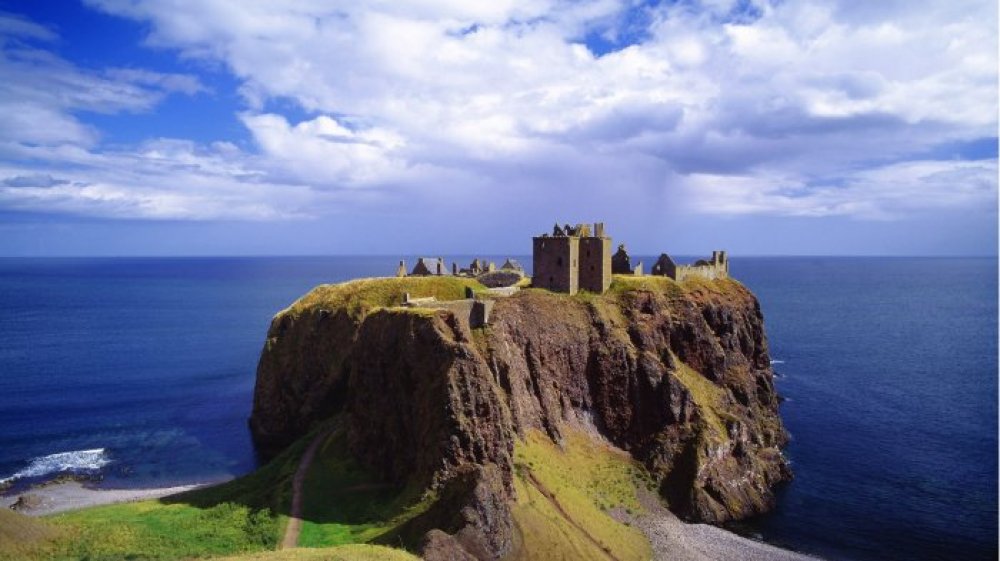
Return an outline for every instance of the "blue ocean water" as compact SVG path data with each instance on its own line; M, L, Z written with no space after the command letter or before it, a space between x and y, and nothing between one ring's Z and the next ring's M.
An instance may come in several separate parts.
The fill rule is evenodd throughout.
M781 412L793 439L787 450L797 478L782 490L777 510L744 527L768 540L834 560L996 559L997 547L997 259L916 258L734 258L731 272L759 295L764 313L781 393L787 398ZM257 360L270 317L316 284L394 273L395 257L305 257L277 258L0 259L0 480L14 478L15 489L67 470L96 474L105 486L146 486L208 481L245 473L258 463L246 428Z
M998 396L997 259L861 258L735 259L732 272L757 294L762 306L776 370L778 391L787 398L780 411L793 439L786 452L793 464L796 479L784 489L777 510L753 525L766 538L835 560L960 560L997 559Z

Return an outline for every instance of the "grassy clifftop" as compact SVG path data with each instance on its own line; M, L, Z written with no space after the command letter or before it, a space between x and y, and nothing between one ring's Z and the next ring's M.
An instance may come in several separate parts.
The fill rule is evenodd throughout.
M407 293L416 298L434 297L439 301L464 299L468 288L478 295L486 295L487 287L472 278L448 276L409 277L385 277L357 279L336 284L319 285L277 315L297 315L314 310L345 311L351 318L358 319L378 309L399 306ZM695 277L679 282L660 276L650 276L614 275L610 288L603 296L582 292L577 297L584 299L599 298L614 300L624 294L643 291L676 297L700 293L719 295L729 295L745 290L739 282L733 279L708 280ZM526 277L516 286L530 290L530 277Z
M281 313L298 314L310 309L321 308L331 310L345 310L355 318L363 316L377 308L397 306L401 304L405 293L409 293L414 297L434 297L439 300L455 300L465 298L466 289L470 288L475 292L483 292L487 288L474 279L462 277L444 276L440 277L391 277L359 279L337 284L319 285Z

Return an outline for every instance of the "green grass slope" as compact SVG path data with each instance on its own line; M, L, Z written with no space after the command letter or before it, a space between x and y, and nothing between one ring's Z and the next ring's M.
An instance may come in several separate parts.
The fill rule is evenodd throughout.
M306 310L317 308L333 310L344 309L354 318L360 318L378 308L398 306L402 303L404 294L408 293L415 298L433 297L440 301L464 299L467 287L477 293L484 292L487 288L474 279L461 277L444 276L440 277L430 276L428 277L392 277L359 279L337 284L320 285L301 298L281 313L299 314Z
M274 549L283 526L283 513L287 512L290 501L290 482L308 440L309 436L292 446L272 462L253 473L230 482L158 500L95 507L51 516L44 520L61 531L61 536L44 551L39 551L30 559L146 559L165 560L212 556Z
M370 542L396 529L416 516L426 511L433 502L434 496L417 489L400 489L381 483L352 459L347 451L346 439L342 432L334 431L322 445L304 481L303 526L299 541L299 546L316 547Z
M274 550L283 534L291 499L291 481L304 450L316 435L328 429L329 424L303 437L273 461L251 474L230 482L158 500L102 506L55 515L39 521L10 512L0 512L0 559L36 560L108 560L129 559L168 560L256 554ZM308 473L304 488L304 524L299 544L314 547L365 543L390 530L421 512L432 500L415 493L378 485L347 455L344 435L334 429L321 448ZM273 559L328 559L389 560L413 558L388 548L374 546L332 549L313 554L307 551Z
M17 513L5 508L0 508L0 559L21 559L45 554L62 535L60 530L41 520L34 519Z
M643 469L624 453L596 441L582 433L569 433L560 447L539 433L530 433L515 448L516 487L518 498L512 512L519 535L519 546L511 556L510 561L558 560L635 561L652 559L652 552L649 543L641 532L616 521L607 511L618 508L634 512L641 510L637 495L637 485L652 485Z

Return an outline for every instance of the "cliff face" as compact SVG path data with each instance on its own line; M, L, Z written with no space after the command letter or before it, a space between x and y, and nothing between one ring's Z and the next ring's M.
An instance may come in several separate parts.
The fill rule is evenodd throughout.
M689 281L681 285L663 278L619 279L605 296L566 296L531 290L497 301L488 327L471 331L448 311L384 308L369 312L344 303L347 286L323 288L327 294L312 294L274 318L260 362L251 425L258 442L275 450L304 434L313 423L342 411L354 455L391 482L439 488L442 496L457 496L450 515L436 516L423 531L437 527L454 536L433 533L434 551L453 541L479 559L501 556L510 546L511 523L506 504L513 494L513 445L520 435L537 428L558 443L567 431L578 429L600 435L647 466L674 512L692 521L722 522L766 511L773 503L772 486L791 476L779 450L786 438L777 411L778 404L759 305L749 290L733 280ZM383 305L392 305L395 296L381 293ZM420 297L419 286L409 288Z

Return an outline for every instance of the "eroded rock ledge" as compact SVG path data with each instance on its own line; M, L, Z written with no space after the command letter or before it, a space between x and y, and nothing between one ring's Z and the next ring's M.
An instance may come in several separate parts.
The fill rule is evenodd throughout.
M764 512L773 505L773 486L791 476L780 449L787 439L780 418L761 312L756 298L736 280L674 282L664 278L617 278L608 294L567 296L529 289L513 297L497 299L488 327L471 330L448 311L397 308L403 293L458 299L472 280L436 278L372 279L318 288L273 319L259 364L251 426L259 446L277 451L332 414L343 413L353 455L387 480L400 485L432 486L452 499L450 508L424 521L420 532L442 529L427 536L432 551L453 545L480 559L499 558L510 548L511 522L506 506L513 493L513 445L529 429L539 429L558 442L570 428L596 432L643 463L655 477L672 511L687 520L718 523Z

